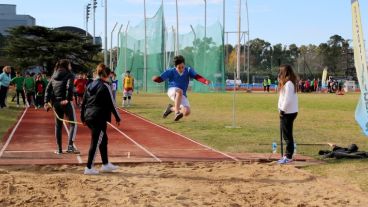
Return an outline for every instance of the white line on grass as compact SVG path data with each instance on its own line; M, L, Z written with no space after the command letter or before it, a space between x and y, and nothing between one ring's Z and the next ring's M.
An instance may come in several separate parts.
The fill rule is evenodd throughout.
M77 156L78 163L81 164L83 163L82 159L79 153ZM64 127L68 135L69 138L69 131L65 122L63 122ZM75 144L73 141L73 146L77 149L78 149Z
M160 159L157 157L152 153L145 148L130 137L119 129L111 124L112 123L108 123L108 124L124 136L139 147L140 148L146 152L148 154L154 158L159 162L162 162L161 159ZM130 153L129 154L130 156Z
M6 148L9 144L14 134L23 118L26 113L28 109L29 108L25 108L25 109L21 117L18 121L16 125L13 129L7 140L7 141L3 147L0 152L0 156L1 158Z
M190 141L206 148L221 154L235 161L239 161L238 159L234 157L222 152L210 147L200 143L185 136L171 130L159 125L141 117L135 114L123 109L119 108L121 110L138 118L145 121L150 123L165 130L180 136Z

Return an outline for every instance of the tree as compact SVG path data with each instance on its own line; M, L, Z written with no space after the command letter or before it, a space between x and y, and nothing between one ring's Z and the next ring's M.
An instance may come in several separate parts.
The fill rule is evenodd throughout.
M73 65L74 72L83 71L87 71L92 65L96 63L92 58L100 51L100 45L93 45L91 41L85 37L75 33L62 31L53 30L45 27L35 26L30 27L26 26L19 26L9 30L8 43L4 49L8 58L13 61L22 68L34 65L38 65L42 66L46 64L50 73L53 68L53 65L60 59L70 59Z

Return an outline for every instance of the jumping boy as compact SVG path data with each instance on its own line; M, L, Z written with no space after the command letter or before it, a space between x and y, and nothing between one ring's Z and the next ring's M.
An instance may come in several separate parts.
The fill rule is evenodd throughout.
M197 74L193 68L185 66L185 60L183 56L179 55L174 57L174 62L175 68L170 68L164 72L159 76L153 76L152 79L155 82L160 83L168 79L168 90L167 94L172 101L174 101L174 105L169 104L163 114L163 118L166 118L171 112L175 112L175 116L174 121L178 121L184 116L188 116L190 113L190 105L187 96L186 92L189 84L190 78L193 78L202 83L207 85L211 82L201 76L202 75Z

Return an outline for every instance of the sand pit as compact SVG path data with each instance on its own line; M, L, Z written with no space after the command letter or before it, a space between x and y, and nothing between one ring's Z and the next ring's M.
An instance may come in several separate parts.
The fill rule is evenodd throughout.
M102 174L97 176L86 176L82 174L84 166L55 166L51 165L45 166L0 166L0 206L115 206L253 206L365 206L368 201L367 193L363 192L356 186L332 179L317 177L303 170L290 166L281 166L274 164L252 164L225 162L218 162L214 163L161 163L120 165L120 169L115 173Z

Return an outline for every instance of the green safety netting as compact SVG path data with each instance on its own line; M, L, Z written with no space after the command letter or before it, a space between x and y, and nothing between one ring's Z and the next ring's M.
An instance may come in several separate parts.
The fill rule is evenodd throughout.
M126 70L130 70L135 79L135 90L151 92L162 92L166 90L167 84L158 84L151 81L152 76L161 74L166 68L173 67L172 62L176 48L175 39L175 32L173 28L166 28L163 13L162 5L152 18L147 18L146 24L147 30L147 51L146 55L147 65L146 74L144 68L145 39L144 30L144 21L134 27L129 27L126 33L120 33L120 48L118 62L116 69L117 76L120 81ZM214 90L224 90L225 84L224 76L223 51L223 27L218 23L207 27L206 38L204 38L204 26L196 26L190 33L179 35L179 53L185 57L187 66L191 66L201 75L211 80L212 84L208 87L196 81L192 81L190 85L193 92L206 92ZM120 83L120 90L122 88Z

